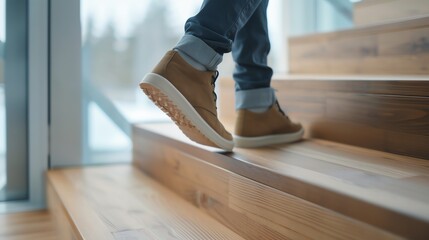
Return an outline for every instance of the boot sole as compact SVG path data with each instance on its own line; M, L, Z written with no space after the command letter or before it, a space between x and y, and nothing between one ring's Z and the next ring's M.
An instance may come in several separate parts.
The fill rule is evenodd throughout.
M163 111L168 115L188 138L198 143L223 149L230 152L234 146L234 142L224 138L217 133L198 113L182 94L166 79L159 74L149 73L143 79L140 84L140 87L147 96Z
M286 134L270 135L258 137L245 137L234 135L234 142L236 147L247 148L261 147L271 145L285 143L289 143L297 141L301 139L304 133L303 127L300 131L293 133Z

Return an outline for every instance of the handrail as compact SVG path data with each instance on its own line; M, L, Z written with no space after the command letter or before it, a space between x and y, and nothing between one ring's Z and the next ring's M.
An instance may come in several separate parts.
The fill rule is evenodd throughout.
M353 12L352 8L348 7L348 6L352 5L349 1L337 0L324 0L329 3L342 15L347 18L351 18L353 16Z

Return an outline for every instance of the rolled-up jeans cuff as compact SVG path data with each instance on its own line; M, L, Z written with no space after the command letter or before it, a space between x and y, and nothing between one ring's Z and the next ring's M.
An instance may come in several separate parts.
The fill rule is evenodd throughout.
M218 53L208 45L204 41L199 38L192 35L184 35L174 48L177 49L205 67L209 70L213 71L217 69L217 66L221 63L223 58L221 54Z
M236 99L235 106L236 110L242 109L263 108L268 108L273 105L276 100L275 94L275 90L272 88L260 88L258 89L242 90L238 91L235 93Z

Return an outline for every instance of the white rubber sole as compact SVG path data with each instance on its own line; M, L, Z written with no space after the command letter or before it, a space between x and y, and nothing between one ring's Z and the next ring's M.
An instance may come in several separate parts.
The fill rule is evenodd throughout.
M234 136L234 142L236 147L247 148L261 147L275 144L288 143L294 142L299 140L303 138L302 137L304 133L304 129L301 129L299 132L287 134L271 135L264 136L258 137L243 137L235 135Z
M140 86L145 93L149 98L175 122L184 133L186 135L192 140L205 145L214 145L227 151L232 151L235 142L224 138L215 131L198 113L182 94L165 78L155 73L148 73L143 79L140 84Z

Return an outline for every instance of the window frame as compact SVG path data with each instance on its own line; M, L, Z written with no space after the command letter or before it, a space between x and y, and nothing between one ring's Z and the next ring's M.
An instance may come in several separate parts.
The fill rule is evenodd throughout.
M28 0L5 1L5 23L6 37L4 53L4 73L6 124L6 185L2 190L2 200L15 200L26 199L28 195L28 164L27 160L28 148L28 114L27 110L28 104L27 100L28 74Z
M86 131L84 123L87 117L83 111L86 100L83 97L83 81L81 67L81 37L80 14L80 0L50 0L49 13L50 11L50 18L49 22L50 26L49 36L50 46L50 67L49 71L50 81L50 143L50 167L58 167L77 166L81 165L85 155L84 148L87 140L84 134Z
M88 79L83 77L82 43L81 10L81 0L50 0L50 32L49 36L50 42L50 103L50 152L51 156L50 166L54 168L58 167L81 166L89 163L90 158L89 135L89 103L93 102L105 112L117 127L123 131L129 137L131 137L131 124L116 107L100 90L95 88Z
M28 49L27 62L27 121L28 134L27 143L27 155L28 192L28 198L25 200L21 200L0 202L0 213L4 213L35 210L46 208L45 189L45 173L49 165L49 139L48 135L49 131L48 115L49 111L48 106L48 94L49 90L48 71L49 62L48 57L48 49L49 44L48 39L48 20L49 16L48 12L49 0L40 0L36 1L27 1L27 30L28 28L27 37L28 37L27 44Z

